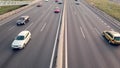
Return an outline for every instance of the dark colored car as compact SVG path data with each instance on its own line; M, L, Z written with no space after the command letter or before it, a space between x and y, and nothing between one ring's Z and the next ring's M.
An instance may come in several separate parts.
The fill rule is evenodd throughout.
M62 4L62 1L59 1L58 4Z
M41 7L43 5L40 4L38 5L37 6L37 7Z
M20 20L17 20L16 24L19 25L25 25L28 21L29 23L29 16L22 16L18 19Z

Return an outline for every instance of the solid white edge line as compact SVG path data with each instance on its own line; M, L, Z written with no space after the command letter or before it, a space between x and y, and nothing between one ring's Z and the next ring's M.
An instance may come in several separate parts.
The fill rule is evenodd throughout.
M80 29L85 40L85 35L81 26Z
M64 8L65 12L66 16L65 14L66 18L65 16L66 19L64 19L65 23L65 68L68 68L68 48L67 50L68 46L67 48L68 43L67 36L67 15L66 4L65 7L64 6L65 10ZM65 5L66 3L66 1L67 0L65 0Z
M46 25L46 22L41 29L41 31L43 31Z
M54 56L55 56L55 52L57 44L58 34L59 36L60 25L61 19L61 15L60 13L60 17L58 26L56 36L54 44L54 46L51 59L49 68L52 68L53 64Z
M65 68L68 68L68 53L67 44L68 46L67 41L67 22L65 22Z

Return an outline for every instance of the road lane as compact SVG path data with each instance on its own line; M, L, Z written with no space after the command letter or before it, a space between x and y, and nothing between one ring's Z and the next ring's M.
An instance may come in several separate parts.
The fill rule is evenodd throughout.
M48 68L50 64L51 57L54 45L56 33L57 31L59 21L60 13L59 14L55 14L53 10L54 10L55 6L59 6L62 9L62 5L59 5L52 1L48 2L45 2L42 7L39 7L33 6L34 8L27 12L22 14L23 15L29 15L31 20L30 21L30 22L25 25L21 26L16 26L15 22L13 24L12 21L15 21L19 18L12 19L11 22L5 24L1 26L0 25L0 30L3 30L0 33L1 37L2 36L0 40L0 68ZM25 30L25 29L29 30L31 32L32 36L32 38L30 42L28 43L26 48L22 50L14 51L10 48L12 42L14 38L20 31ZM44 26L44 28L41 32L41 30L43 27ZM44 24L45 24L46 24L45 27ZM2 29L6 29L4 30Z
M80 1L80 5L76 5L75 3L76 2L71 0L69 1L67 0L67 39L68 37L67 43L68 41L67 46L68 64L68 68L120 68L119 62L120 64L120 57L119 59L120 53L119 54L120 48L118 47L113 46L108 43L102 36L102 31L107 30L117 30L114 25L112 28L110 24L106 24L109 22L107 22L102 19L101 19L93 12L81 2ZM64 58L66 57L65 55ZM65 66L64 68L66 68Z

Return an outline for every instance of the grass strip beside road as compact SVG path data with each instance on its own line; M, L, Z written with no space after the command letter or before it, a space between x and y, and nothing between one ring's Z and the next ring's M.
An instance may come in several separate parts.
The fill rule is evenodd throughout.
M87 2L93 5L103 11L111 16L119 21L120 21L120 4L112 2L108 0L87 0Z
M1 6L0 9L0 15L2 15L3 14L11 11L17 9L21 7L24 7L22 6L18 5L20 6L16 5L18 6Z

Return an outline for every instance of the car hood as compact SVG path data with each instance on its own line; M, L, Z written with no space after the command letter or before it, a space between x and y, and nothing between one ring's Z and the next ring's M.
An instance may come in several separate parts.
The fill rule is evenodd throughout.
M13 46L16 45L23 45L24 44L24 40L14 40L12 44Z

